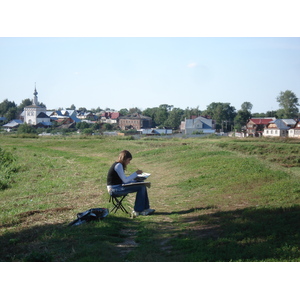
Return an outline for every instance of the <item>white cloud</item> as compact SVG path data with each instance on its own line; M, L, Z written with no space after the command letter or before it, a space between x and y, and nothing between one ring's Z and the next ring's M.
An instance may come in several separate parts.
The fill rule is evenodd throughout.
M189 68L193 68L197 66L197 63L193 62L194 63L190 63L186 66Z

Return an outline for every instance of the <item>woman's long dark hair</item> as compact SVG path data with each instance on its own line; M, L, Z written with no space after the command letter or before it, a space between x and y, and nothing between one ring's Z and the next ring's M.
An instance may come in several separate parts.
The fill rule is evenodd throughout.
M118 158L118 162L122 164L123 165L123 169L126 170L125 160L126 161L128 159L132 159L132 157L131 153L127 150L122 150L124 151L121 151Z

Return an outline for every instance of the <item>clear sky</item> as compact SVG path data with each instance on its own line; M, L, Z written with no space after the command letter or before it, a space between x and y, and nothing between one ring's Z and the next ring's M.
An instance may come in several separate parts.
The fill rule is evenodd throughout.
M291 90L300 98L300 37L290 36L277 37L275 33L265 37L258 36L256 30L253 36L244 37L240 35L222 33L218 36L217 31L207 31L208 36L196 36L193 25L184 31L179 31L179 26L175 27L175 33L164 31L162 26L151 34L145 30L145 36L135 31L124 36L122 29L127 23L118 22L120 34L116 31L96 36L93 30L90 37L83 34L73 16L70 23L64 19L69 28L76 25L75 31L60 31L61 26L53 31L37 31L42 25L41 9L45 13L49 7L38 6L31 15L18 13L15 20L22 18L19 26L9 34L0 34L0 102L7 99L18 104L26 98L33 98L35 83L37 88L39 101L45 104L48 109L66 108L74 104L76 108L83 107L89 109L98 107L116 109L137 107L142 109L167 104L184 109L188 107L203 110L212 102L228 102L238 110L245 101L253 104L252 113L279 109L276 99L280 91ZM61 24L64 15L60 7L57 22L51 13L46 19L47 29L57 23ZM191 25L189 19L196 16L194 7L189 7L189 16L185 15L185 23ZM143 17L153 22L153 18L138 15L139 20L134 28L144 25L141 21ZM266 18L257 16L255 22L248 24L252 27L260 21L268 22ZM29 30L34 29L32 34L21 31L29 23ZM2 23L13 23L12 18L2 19ZM267 36L269 32L260 27L258 31ZM227 24L220 19L218 30ZM178 14L176 22L170 17L170 24L178 24ZM197 14L203 18L206 15L198 10ZM234 23L235 30L243 23ZM10 10L15 13L12 0ZM102 10L98 10L101 16L105 15ZM205 19L205 24L209 24L210 19ZM226 14L226 20L233 18ZM158 15L160 24L163 18ZM119 16L121 12L114 10ZM110 19L105 19L107 25ZM239 15L240 21L244 17Z

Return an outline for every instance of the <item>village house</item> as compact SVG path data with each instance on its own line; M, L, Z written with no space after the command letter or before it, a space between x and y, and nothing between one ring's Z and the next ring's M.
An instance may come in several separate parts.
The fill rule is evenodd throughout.
M289 129L289 137L296 138L300 138L300 121L298 120L295 124L294 126Z
M295 126L297 121L293 119L282 119L283 122L290 128L294 127Z
M287 137L289 128L282 120L278 119L273 121L272 121L268 124L266 126L263 133L263 136L268 137Z
M13 129L17 129L22 123L23 125L23 121L22 120L18 120L16 119L14 120L13 120L6 124L2 126L7 132L9 132Z
M132 114L125 116L121 116L119 119L119 120L118 124L122 131L123 130L127 130L132 129L139 130L143 128L151 128L152 126L152 119L149 117L141 115L142 114L134 113L136 114Z
M268 137L286 137L290 136L289 129L290 131L290 128L295 126L296 125L296 121L292 119L277 119L275 120L270 122L265 128L263 134L263 136Z
M70 120L69 123L76 122L74 123L78 123L82 121L81 120L77 118L77 114L76 110L57 110L53 111L47 111L48 116L50 117L51 121L55 121L61 123L65 122L63 121L68 119Z
M81 120L87 120L85 119L93 120L94 120L94 121L98 119L98 118L94 113L90 112L79 112L81 111L77 112L76 117Z
M197 133L210 134L215 133L215 122L211 119L200 116L201 117L197 117L190 119L185 119L185 121L182 121L180 127L180 131L184 134L193 134Z
M121 116L122 115L118 112L104 112L99 116L101 117L99 119L101 123L115 124L119 122L118 121Z
M246 127L246 136L262 136L263 133L266 126L271 122L275 120L276 119L271 117L268 117L264 118L252 118L247 122Z

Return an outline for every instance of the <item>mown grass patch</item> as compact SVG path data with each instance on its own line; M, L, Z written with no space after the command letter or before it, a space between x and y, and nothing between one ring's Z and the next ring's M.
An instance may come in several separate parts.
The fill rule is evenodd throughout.
M270 140L271 139L253 140L251 143L249 140L242 139L238 140L233 140L219 143L218 146L222 148L231 150L236 151L250 155L256 155L271 162L275 162L285 167L300 167L300 150L299 143L297 143L297 140L282 139L278 139Z
M0 256L2 261L85 261L119 261L118 253L114 245L123 238L119 234L121 224L120 219L110 216L109 222L95 222L74 227L67 227L63 224L46 224L37 226L33 226L20 231L7 233L0 237L1 245Z
M198 217L197 221L208 226L219 226L214 229L217 237L205 237L205 226L200 227L198 231L191 228L189 233L184 232L171 242L174 249L174 255L186 252L183 261L267 261L299 261L300 247L299 237L300 233L299 229L300 221L300 206L292 206L283 208L247 208L240 210L220 212L214 213L211 217L205 216Z

